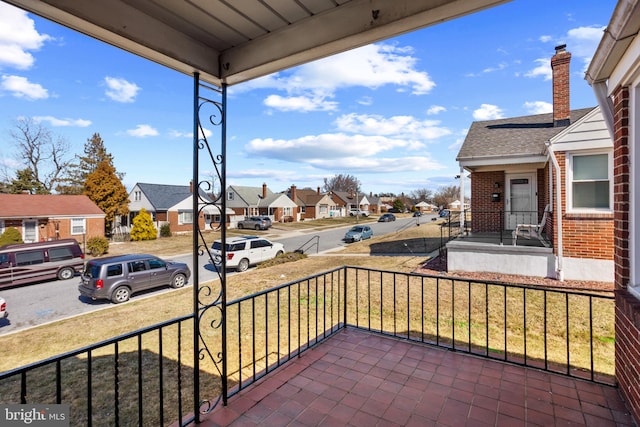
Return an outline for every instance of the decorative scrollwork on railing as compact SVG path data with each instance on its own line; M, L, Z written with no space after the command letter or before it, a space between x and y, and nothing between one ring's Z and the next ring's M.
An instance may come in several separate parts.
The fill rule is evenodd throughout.
M198 135L194 136L195 176L199 178L193 183L194 195L197 200L197 211L194 216L194 231L198 234L194 241L194 251L197 255L198 263L202 261L215 268L220 280L204 283L197 283L194 300L198 339L197 355L199 370L204 370L216 369L222 382L222 395L216 399L199 398L199 413L204 414L213 410L221 400L226 401L223 337L220 337L224 331L226 275L223 268L218 268L211 246L213 242L207 241L208 231L220 230L223 237L225 236L226 212L226 204L224 199L225 141L224 93L220 90L197 82L197 107L194 113ZM199 219L205 217L205 226L201 227ZM208 96L202 96L200 91L206 91ZM208 97L220 96L220 101ZM200 179L201 175L207 178Z

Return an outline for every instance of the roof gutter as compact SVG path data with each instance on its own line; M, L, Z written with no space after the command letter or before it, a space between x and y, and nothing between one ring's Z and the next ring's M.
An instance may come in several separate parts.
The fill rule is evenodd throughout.
M551 146L551 142L547 140L546 144L548 156L551 161L556 177L556 184L555 189L556 203L554 209L553 202L553 197L551 197L552 209L556 214L555 228L556 228L558 237L557 242L557 254L556 279L560 281L564 281L563 260L563 241L562 212L561 205L562 201L561 188L561 172L560 167L554 152Z

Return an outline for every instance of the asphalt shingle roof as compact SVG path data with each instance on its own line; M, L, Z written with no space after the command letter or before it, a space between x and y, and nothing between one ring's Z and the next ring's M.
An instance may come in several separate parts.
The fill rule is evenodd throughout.
M143 192L149 201L157 211L167 210L173 206L190 197L191 195L190 186L186 185L169 185L161 184L137 183L138 188ZM207 195L201 190L199 190L200 196L206 199L208 199Z
M528 156L538 156L545 154L545 143L551 138L564 130L567 126L553 127L553 113L543 114L473 122L457 157L458 161L470 160L487 157ZM572 110L570 114L570 122L574 123L596 107Z
M81 215L104 216L104 212L90 199L85 195L47 195L15 194L0 194L0 217L5 218L11 218L67 216Z

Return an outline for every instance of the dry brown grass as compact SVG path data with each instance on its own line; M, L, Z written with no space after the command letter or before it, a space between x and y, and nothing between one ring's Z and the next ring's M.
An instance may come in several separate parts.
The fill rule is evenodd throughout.
M373 291L356 290L355 275L348 275L348 322L353 323L365 319L376 329L405 334L414 339L434 340L438 333L442 344L461 345L469 341L474 348L488 347L494 356L507 353L517 356L524 353L522 303L526 293L527 333L527 352L532 358L543 359L545 339L542 316L545 305L542 294L536 291L490 289L488 293L474 287L469 293L468 283L449 280L415 277L399 281L385 274L371 274L364 282L371 283ZM258 372L287 354L288 350L323 331L327 325L314 321L334 308L339 297L330 279L295 287L280 300L280 317L273 297L258 299L256 312L248 303L232 305L229 314L229 374L232 381L249 378L254 373L253 361ZM143 299L134 299L126 304L0 337L0 348L15 349L2 355L0 370L5 371L167 320L192 313L193 307L193 288L186 288ZM340 252L257 269L227 278L228 301L345 265L406 273L414 271L426 259L424 255L439 238L439 227L430 224L406 229L398 233L352 244ZM187 391L193 377L193 324L189 321L181 325L181 334L172 326L145 336L140 345L135 338L119 344L120 390L131 399L122 402L121 418L137 419L137 357L141 355L142 374L145 378L144 397L145 423L157 424L161 390L167 418L177 418L178 375ZM565 319L569 317L570 353L572 366L589 368L589 326L583 321L590 315L585 304L566 310L564 299L555 297L546 300L548 358L562 365L567 355ZM99 425L113 425L114 349L113 345L92 353L94 390L108 390L92 401ZM596 370L606 375L613 375L613 302L604 300L593 307L594 363ZM85 425L86 394L82 392L87 375L87 357L80 355L62 363L66 401L78 409L73 425ZM113 245L110 252L123 251L151 252L166 256L191 251L191 236L176 236L158 241ZM41 368L29 377L30 402L53 402L55 387L50 385L51 368ZM215 396L220 390L219 368L207 357L200 366L203 397ZM1 384L0 403L14 402L19 382ZM203 337L211 348L220 348L220 330L206 327ZM201 325L216 319L216 310L207 310ZM161 361L166 380L161 388L157 381ZM182 401L187 413L192 407L191 396L184 395ZM288 331L287 326L299 322L305 327ZM249 321L238 324L238 309ZM471 315L462 314L470 307ZM505 298L510 309L505 312Z

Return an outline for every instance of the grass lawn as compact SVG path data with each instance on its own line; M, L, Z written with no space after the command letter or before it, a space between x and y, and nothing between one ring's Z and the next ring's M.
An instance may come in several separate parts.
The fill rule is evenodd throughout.
M589 331L585 329L586 306L576 310L566 310L562 299L543 299L538 292L520 290L477 292L466 283L446 280L435 288L435 279L425 278L415 285L396 283L396 278L371 278L380 293L358 294L350 283L348 291L350 323L356 318L389 319L390 314L398 325L407 325L406 332L414 335L426 323L429 335L437 323L442 340L464 339L468 331L480 332L472 345L481 347L488 340L491 350L499 353L504 342L508 341L509 352L519 352L526 345L528 354L541 354L545 338L549 344L549 360L566 360L565 333L571 333L571 365L589 367L589 353L579 350L588 346ZM190 313L193 309L193 289L189 287L146 298L135 298L124 304L0 337L0 348L9 349L0 361L0 371L6 371ZM434 223L406 228L400 232L349 245L340 251L325 255L311 256L287 263L269 262L245 273L230 276L227 281L228 301L346 265L406 273L412 272L427 259L423 254L437 249L440 243L440 228ZM121 392L132 386L131 394L136 395L135 384L136 372L126 373L139 363L152 374L158 367L159 336L162 336L162 369L171 376L184 377L183 387L188 385L189 371L193 366L192 323L186 322L182 327L182 342L176 341L175 326L164 330L159 335L149 334L140 342L134 339L122 343L118 350L122 371ZM283 339L277 326L281 319L258 313L253 326L244 323L238 339L248 340L239 352L229 352L230 375L235 379L240 370L251 369L250 361L264 359L271 363L284 355L269 347ZM613 348L614 344L613 301L606 301L593 308L596 370L607 375L613 375ZM110 245L109 254L144 252L167 256L191 252L192 236L183 235L146 242L132 242ZM80 408L87 406L81 391L86 377L86 358L78 356L62 366L66 384L78 384L77 390L70 389L68 400ZM99 391L101 381L107 382L105 389L113 394L114 347L110 346L93 354L96 359L91 387ZM294 305L301 302L315 312L305 314L307 321L332 301L331 292L312 294L299 288L289 298ZM51 401L51 369L44 368L30 376L30 401ZM146 419L151 421L158 412L158 402L155 397L161 388L152 381L145 384L145 410L150 414ZM547 312L549 329L546 336L539 327L528 327L523 324L523 311L515 309L505 313L505 300L516 307L526 298L528 321L538 326L542 324L540 313ZM202 363L202 384L209 392L219 388L219 375L215 366ZM0 403L13 403L16 381L0 391ZM177 381L165 381L162 388L165 399L173 399L177 392ZM96 401L96 413L111 413L110 398ZM417 307L428 301L423 311L396 309L395 301L407 301L409 307ZM463 313L467 306L472 308L472 317L455 319L450 310L456 307ZM208 338L213 348L219 348L219 329ZM130 420L137 408L134 401L131 408L120 408ZM229 315L229 329L234 330L235 316ZM210 242L217 237L211 231L205 238ZM432 305L437 297L441 306L437 311ZM523 328L527 328L525 344L521 342ZM570 331L562 327L567 318L571 326ZM287 338L297 342L297 331ZM141 359L136 360L139 348L143 348ZM175 410L170 409L167 416L176 416ZM455 288L455 298L451 298L450 288ZM487 297L493 302L485 310ZM167 401L163 405L171 409L173 404ZM81 425L87 421L79 419L74 424ZM257 354L267 348L267 355ZM388 323L383 328L396 328ZM107 416L104 426L112 421ZM256 343L255 351L248 343ZM264 330L260 325L271 325Z

